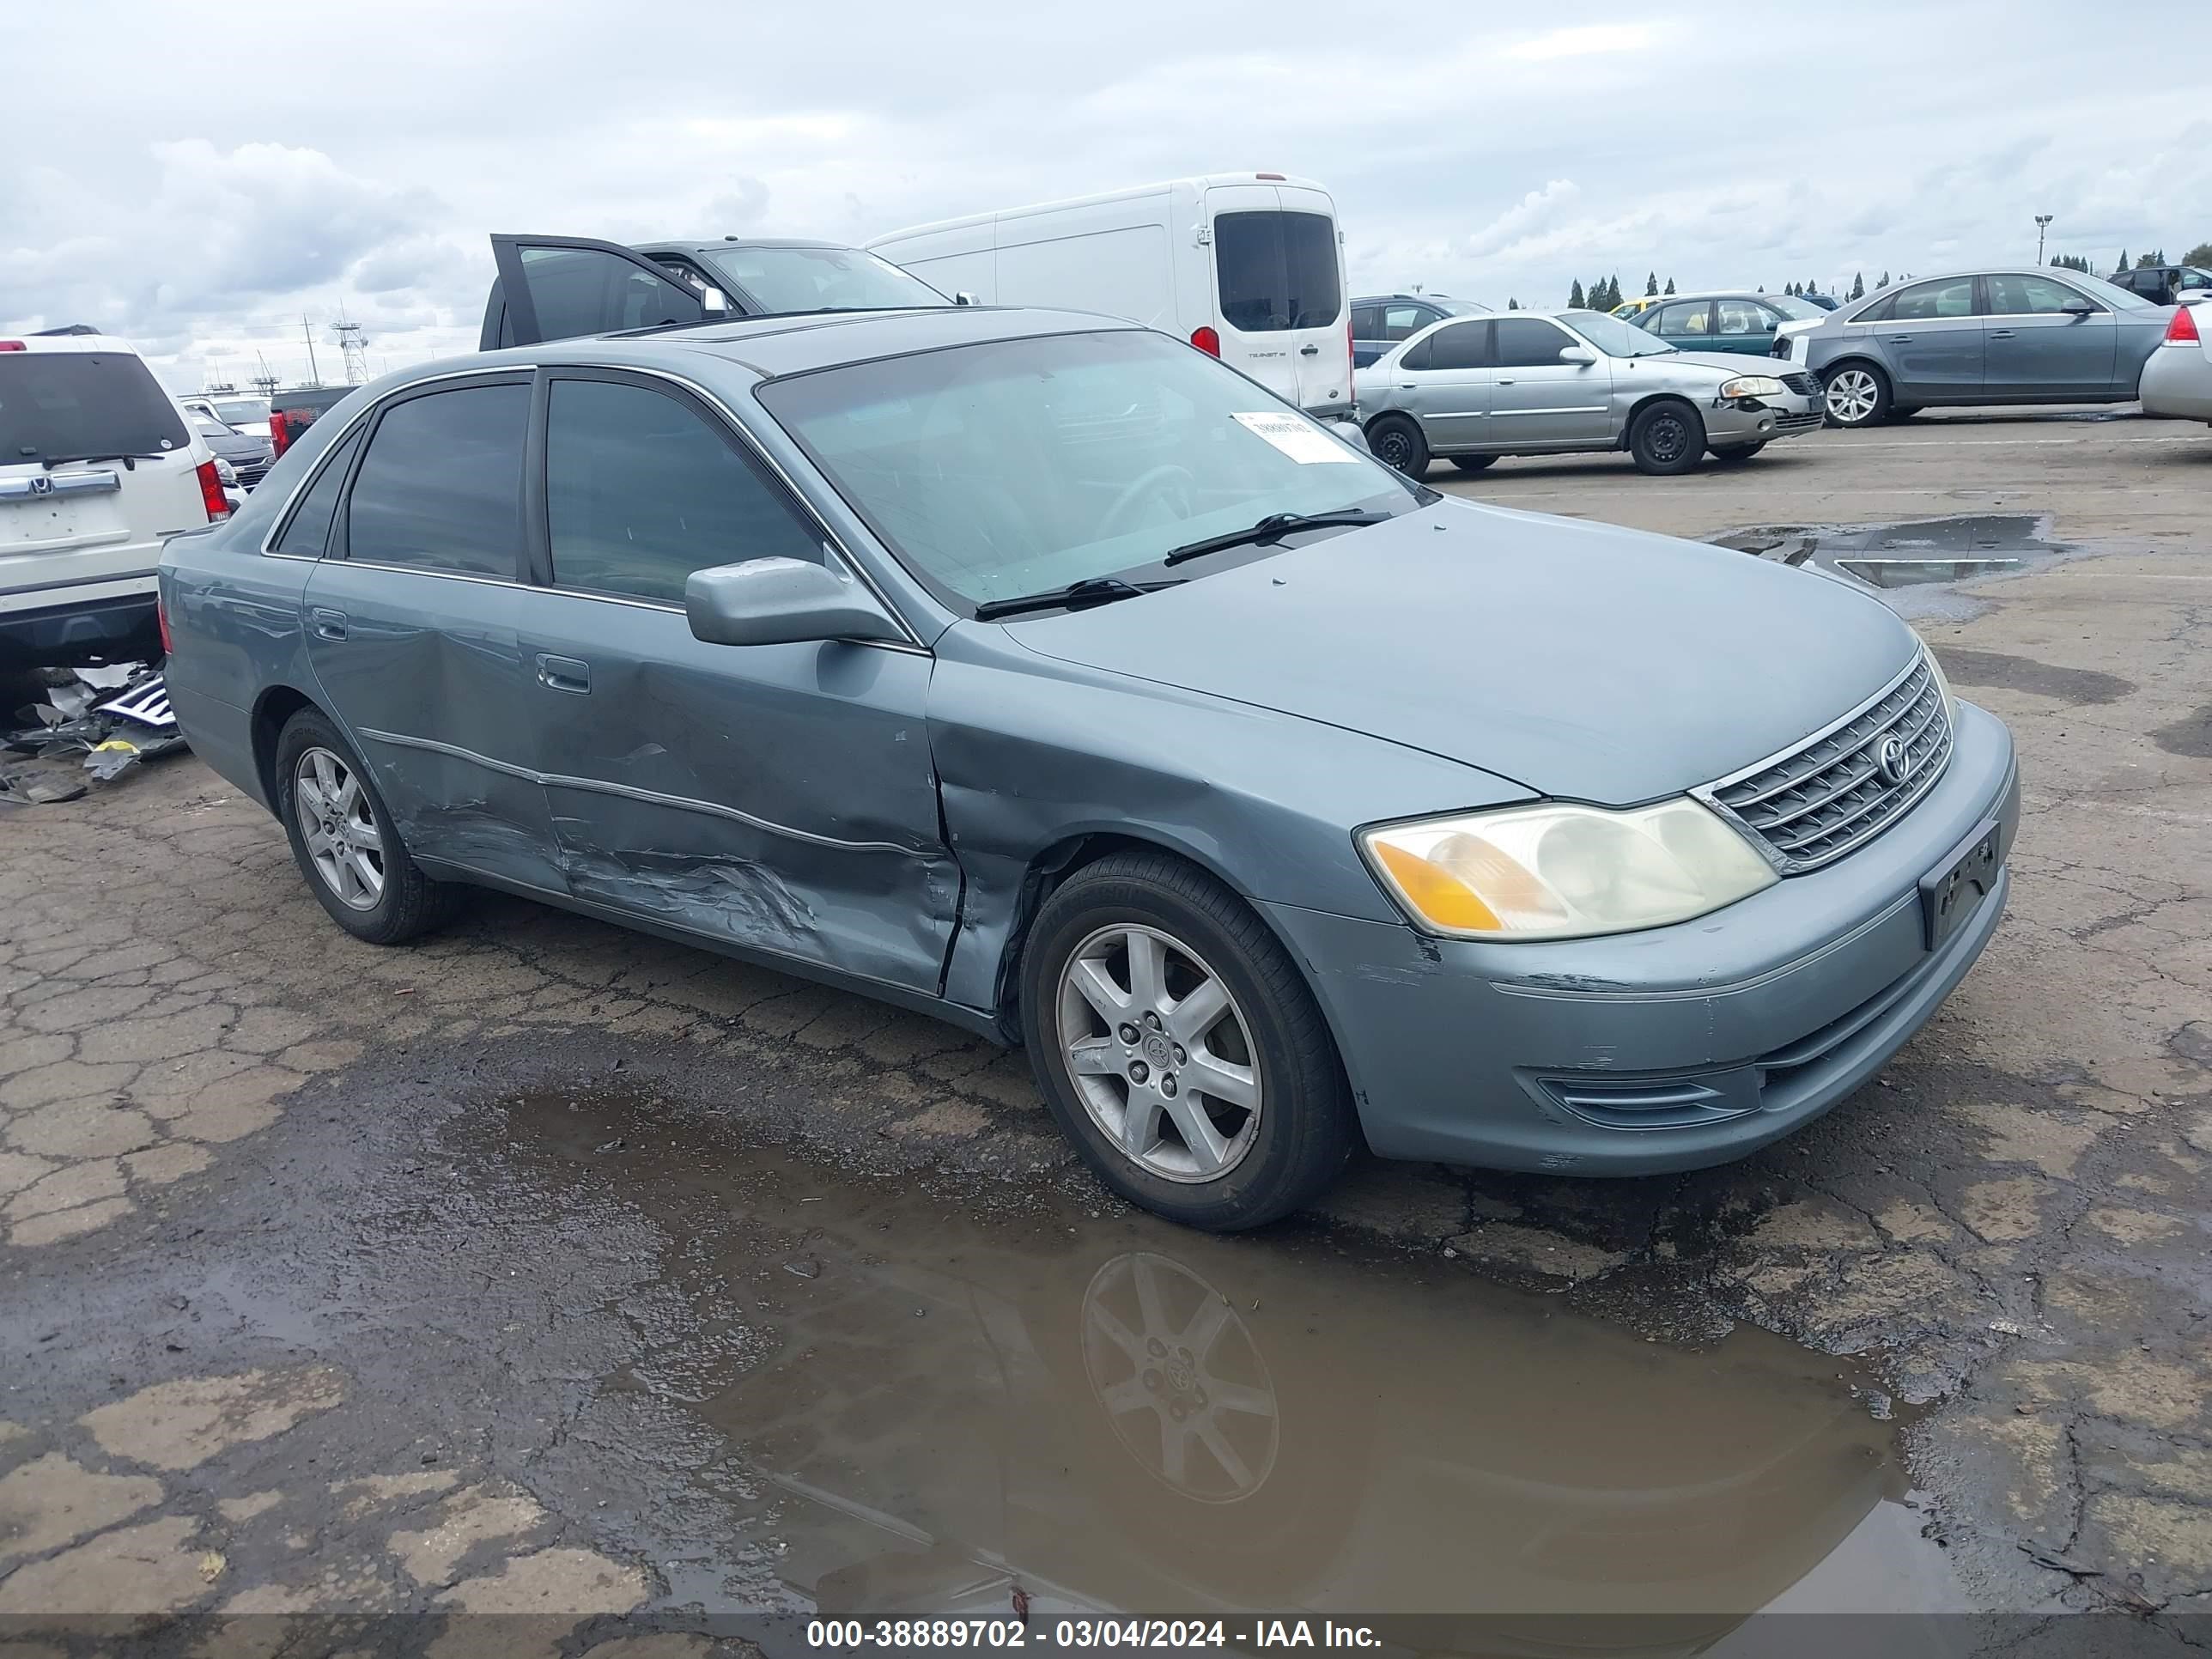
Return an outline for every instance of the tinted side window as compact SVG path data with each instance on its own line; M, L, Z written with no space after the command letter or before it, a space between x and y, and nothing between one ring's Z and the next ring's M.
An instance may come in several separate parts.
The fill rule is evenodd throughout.
M1495 362L1498 368L1557 365L1559 351L1575 343L1558 326L1541 319L1510 318L1496 320Z
M1381 326L1382 307L1370 306L1363 306L1353 308L1352 321L1355 337L1370 340L1381 339Z
M1451 325L1438 329L1429 339L1430 356L1426 366L1432 369L1475 369L1491 366L1490 323L1486 320Z
M337 502L351 457L360 446L362 428L356 427L335 447L302 498L271 550L299 557L319 558L328 550Z
M682 605L686 578L695 570L760 557L787 557L820 562L823 556L814 535L732 447L688 406L660 392L627 384L592 380L556 380L551 387L547 433L548 526L555 583Z
M1928 282L1902 290L1894 301L1887 320L1903 321L1960 318L1974 315L1973 278L1969 276Z
M1775 314L1764 307L1751 301L1723 299L1716 303L1717 332L1721 335L1739 336L1772 333L1777 320Z
M1407 370L1422 370L1431 367L1432 336L1421 340L1405 351L1399 366Z
M595 250L525 246L520 251L541 337L551 340L669 322L699 320L699 301L672 277L664 278L616 256Z
M520 384L468 387L417 397L387 409L379 422L347 501L347 554L353 560L509 578L517 577L522 539L520 503L524 437L528 418L529 388Z
M2057 314L2063 313L2069 302L2083 303L2086 299L2069 286L2037 276L1993 274L1986 277L1989 313L1996 315Z
M1892 294L1855 314L1851 320L1860 323L1874 323L1891 320L1899 295Z
M1383 313L1384 337L1393 340L1401 340L1410 337L1439 319L1440 314L1427 307L1416 305L1401 305L1388 307Z
M1639 321L1651 331L1662 335L1704 335L1709 331L1710 302L1701 301L1680 303L1656 307L1656 321L1651 312Z
M1322 215L1282 210L1218 214L1212 222L1223 319L1243 332L1275 331L1325 326L1336 319L1342 305L1334 221Z

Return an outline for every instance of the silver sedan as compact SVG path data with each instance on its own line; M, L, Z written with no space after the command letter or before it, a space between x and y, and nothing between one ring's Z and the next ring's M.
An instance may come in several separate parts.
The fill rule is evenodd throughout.
M1370 446L1380 459L1417 478L1439 457L1466 471L1479 471L1501 456L1626 449L1643 472L1664 475L1688 471L1707 453L1726 463L1746 460L1773 440L1812 432L1823 424L1818 380L1798 368L1740 356L1685 354L1641 329L1592 311L1569 311L1449 319L1411 337L1355 377L1359 414Z
M2161 344L2151 353L2142 369L2140 387L2143 411L2148 416L2212 422L2212 297L2176 307Z

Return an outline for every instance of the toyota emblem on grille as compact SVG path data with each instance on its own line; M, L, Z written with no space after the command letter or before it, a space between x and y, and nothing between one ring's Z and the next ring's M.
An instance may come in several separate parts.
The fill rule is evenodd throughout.
M1912 771L1912 763L1907 745L1902 738L1893 736L1882 744L1878 755L1877 768L1881 779L1893 787L1902 786Z

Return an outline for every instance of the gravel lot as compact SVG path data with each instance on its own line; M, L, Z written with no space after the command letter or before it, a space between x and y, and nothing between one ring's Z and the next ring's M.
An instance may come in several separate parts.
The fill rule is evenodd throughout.
M0 817L0 1616L74 1611L545 1613L532 1652L623 1640L617 1616L641 1607L763 1604L781 1595L779 1518L708 1481L737 1443L677 1409L762 1363L729 1278L750 1249L775 1273L805 1230L726 1240L714 1293L668 1299L696 1225L655 1215L620 1126L548 1175L514 1151L532 1099L641 1100L638 1140L699 1165L774 1147L801 1179L880 1181L1053 1237L1127 1223L1070 1164L1019 1060L925 1020L526 903L486 896L451 933L410 951L375 951L332 928L297 878L275 823L188 757L141 769L77 801ZM1746 467L1648 480L1620 458L1518 460L1434 483L1498 503L1786 550L1831 526L2026 514L2060 555L1999 581L1897 592L1961 691L2012 723L2027 788L2011 914L1982 964L1885 1077L1803 1134L1734 1167L1686 1176L1598 1185L1413 1167L1364 1168L1316 1219L1236 1249L1353 1253L1381 1285L1442 1271L1504 1281L1662 1341L1707 1342L1735 1319L1864 1363L1911 1411L1902 1448L1930 1539L1968 1601L2021 1613L2107 1607L2172 1622L2212 1590L2212 1228L2202 1199L2212 1157L2212 431L2133 417L1944 416L1778 445ZM884 1223L870 1261L899 1262L908 1222Z

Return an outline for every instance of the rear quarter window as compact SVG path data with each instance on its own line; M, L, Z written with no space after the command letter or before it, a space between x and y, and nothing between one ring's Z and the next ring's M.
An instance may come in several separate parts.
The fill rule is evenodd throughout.
M183 418L142 361L128 353L30 351L0 353L0 465L104 456L160 456L189 448L191 439Z

